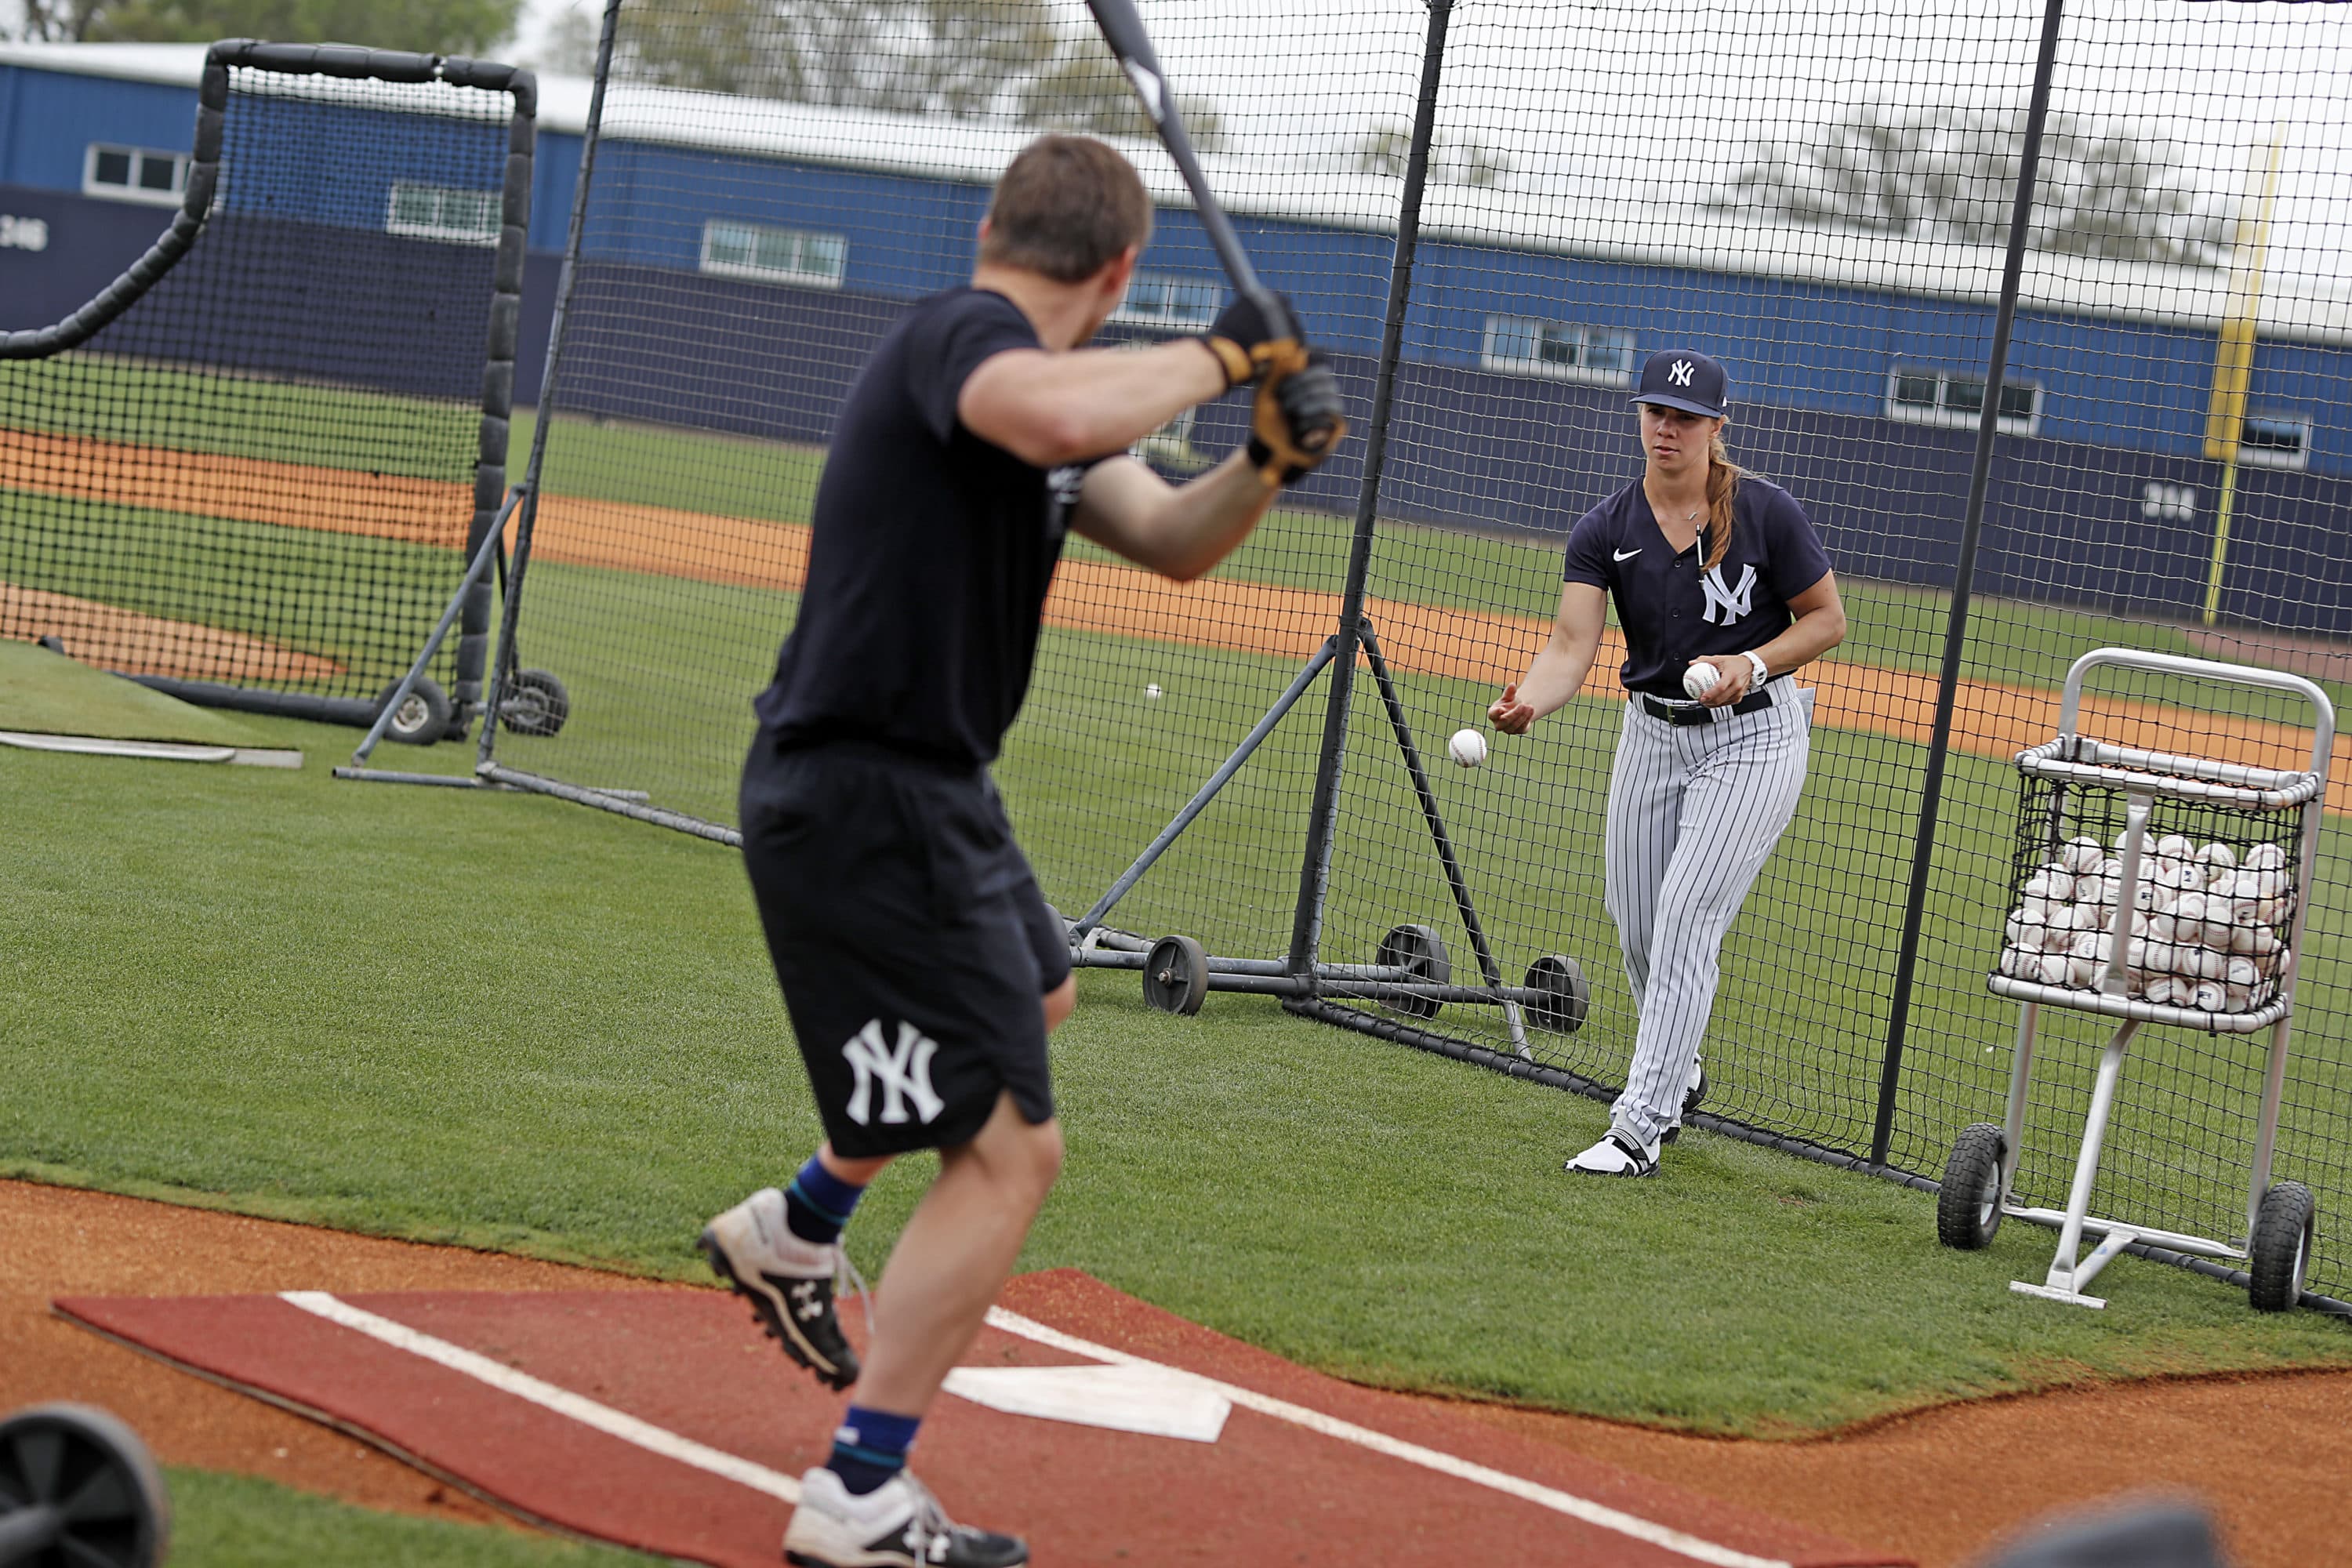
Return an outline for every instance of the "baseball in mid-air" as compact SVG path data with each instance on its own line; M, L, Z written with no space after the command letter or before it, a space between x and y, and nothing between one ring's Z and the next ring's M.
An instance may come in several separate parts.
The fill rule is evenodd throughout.
M1487 755L1487 744L1482 733L1475 729L1465 728L1454 732L1448 742L1449 754L1454 763L1465 768L1475 768L1484 763Z
M1144 689L1144 694L1147 700L1156 700L1161 697L1162 689L1157 682L1148 683Z
M1686 670L1683 682L1687 696L1696 700L1720 682L1721 675L1715 664L1700 660L1691 665Z

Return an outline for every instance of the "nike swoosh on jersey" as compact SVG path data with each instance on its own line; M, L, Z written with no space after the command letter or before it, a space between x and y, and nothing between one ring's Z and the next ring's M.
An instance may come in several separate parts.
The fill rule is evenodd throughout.
M1641 548L1631 551L1612 552L1612 559L1619 562L1627 560L1642 552Z

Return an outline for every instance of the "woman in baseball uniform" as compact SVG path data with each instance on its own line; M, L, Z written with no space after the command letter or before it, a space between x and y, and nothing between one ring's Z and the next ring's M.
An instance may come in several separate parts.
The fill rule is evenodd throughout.
M1620 677L1629 697L1607 802L1605 902L1616 924L1639 1022L1627 1087L1613 1104L1609 1134L1566 1164L1571 1173L1649 1176L1697 1083L1699 1054L1718 980L1718 948L1751 884L1794 813L1807 763L1812 692L1786 678L1843 640L1847 621L1826 555L1802 508L1786 490L1736 468L1722 445L1727 381L1721 364L1698 352L1675 350L1649 357L1634 391L1645 473L1584 515L1570 532L1559 614L1547 645L1489 710L1496 729L1515 735L1566 704L1581 688L1599 650L1607 596L1613 596L1627 648Z

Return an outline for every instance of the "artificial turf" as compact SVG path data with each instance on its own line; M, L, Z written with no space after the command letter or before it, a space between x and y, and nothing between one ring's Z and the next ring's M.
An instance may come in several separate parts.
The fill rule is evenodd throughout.
M690 1238L708 1214L787 1171L818 1135L731 852L541 798L336 784L317 768L286 774L0 754L13 849L0 868L0 1170L410 1237L454 1240L695 1278ZM1190 1021L1147 1010L1129 975L1089 973L1055 1053L1071 1163L1023 1259L1024 1268L1072 1265L1186 1316L1341 1374L1726 1433L1804 1432L1944 1399L2108 1375L2352 1361L2346 1325L2311 1313L2257 1319L2236 1293L2183 1273L2126 1260L2107 1274L2108 1313L2066 1312L2010 1295L2010 1277L2039 1277L2048 1236L2012 1226L1984 1257L1938 1248L1926 1196L1705 1134L1690 1134L1648 1184L1570 1183L1558 1163L1601 1130L1600 1105L1292 1018L1264 1000L1219 996ZM861 1263L877 1266L923 1179L918 1160L883 1178L852 1237ZM267 719L264 739L324 752L347 733Z
M173 1509L172 1563L177 1568L313 1568L326 1563L434 1564L436 1568L628 1568L655 1561L640 1553L498 1526L425 1519L371 1510L306 1493L257 1478L175 1466L165 1474Z

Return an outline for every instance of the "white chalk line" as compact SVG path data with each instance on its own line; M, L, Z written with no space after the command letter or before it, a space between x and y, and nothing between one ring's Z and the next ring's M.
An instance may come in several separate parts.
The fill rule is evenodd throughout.
M1113 1363L1151 1367L1215 1391L1234 1404L1287 1423L1516 1498L1717 1568L1793 1568L1788 1562L1743 1552L1597 1502L1390 1436L1286 1401L1087 1342L1002 1309L992 1309L987 1321L1001 1330L1070 1353L1085 1355Z
M704 1445L524 1373L477 1352L353 1306L325 1291L288 1291L278 1298L297 1308L440 1365L657 1455L705 1471L790 1503L797 1503L799 1490L796 1479L742 1458Z
M1077 1338L1002 1309L989 1310L991 1326L1055 1349L1113 1364L1145 1367L1213 1390L1236 1405L1427 1469L1494 1490L1717 1568L1793 1568L1788 1562L1743 1552L1601 1503L1364 1427L1295 1404ZM799 1500L793 1478L688 1438L444 1340L344 1302L327 1291L288 1291L279 1298L294 1307L465 1375L635 1446L791 1503Z

